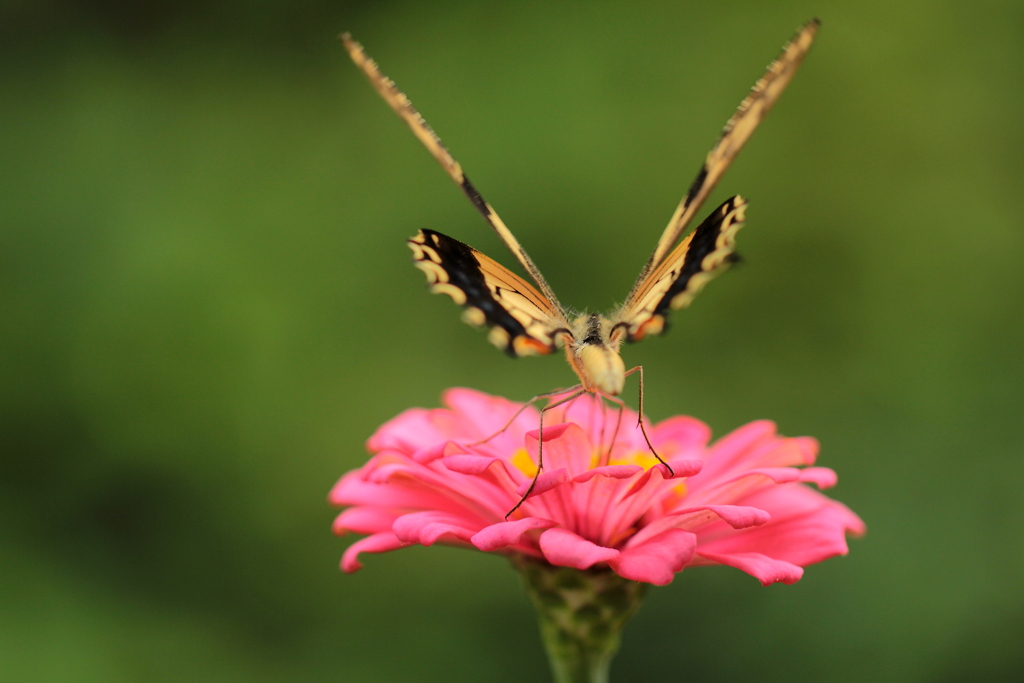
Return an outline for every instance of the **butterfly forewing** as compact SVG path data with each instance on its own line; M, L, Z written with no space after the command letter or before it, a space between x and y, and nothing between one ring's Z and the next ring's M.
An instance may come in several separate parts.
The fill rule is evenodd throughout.
M489 340L512 357L552 353L560 341L560 333L569 331L564 314L532 285L480 252L459 241L432 230L421 230L418 235L408 241L413 251L415 265L424 271L432 292L446 294L464 308L463 319L471 325L491 327Z
M554 293L524 249L490 204L486 201L465 174L460 164L455 160L434 131L412 104L408 97L388 78L381 72L377 64L366 55L361 45L352 39L349 34L343 34L341 38L355 64L361 69L381 96L408 126L456 183L479 212L541 289L548 300L558 306L558 301Z
M613 320L613 326L624 326L628 341L634 342L642 339L648 334L659 334L665 330L667 312L688 306L694 297L708 282L727 268L735 258L735 234L743 226L746 202L741 196L734 196L713 211L656 269L638 284L633 302L625 306Z
M770 64L764 74L755 84L725 126L718 141L709 153L695 179L667 225L655 249L626 300L626 306L632 305L640 292L640 286L658 266L686 228L736 156L787 86L809 50L820 24L816 19L804 25L784 47L780 56Z

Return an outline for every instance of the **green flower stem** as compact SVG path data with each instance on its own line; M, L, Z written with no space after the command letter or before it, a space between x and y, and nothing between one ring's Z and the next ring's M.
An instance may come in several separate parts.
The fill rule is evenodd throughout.
M538 614L540 629L556 683L608 683L611 660L619 648L621 629L641 604L647 585L622 578L609 569L583 570L555 566L521 556L513 558L513 563L521 574L528 594Z

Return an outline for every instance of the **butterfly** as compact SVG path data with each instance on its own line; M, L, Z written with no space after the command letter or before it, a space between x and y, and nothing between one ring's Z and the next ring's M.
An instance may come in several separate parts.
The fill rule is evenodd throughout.
M561 304L535 264L490 204L486 202L438 137L407 98L347 33L340 36L349 54L374 87L448 173L534 281L533 285L467 244L433 230L423 229L408 241L416 264L426 275L431 291L447 295L464 308L462 318L471 325L490 328L488 340L512 357L549 354L561 348L580 381L575 387L533 397L522 409L539 399L561 397L541 410L541 431L544 412L590 391L624 406L617 396L622 392L626 377L638 371L640 380L639 425L652 452L660 462L643 426L643 367L627 370L619 352L622 342L635 342L666 331L668 312L688 306L701 289L735 260L735 235L745 222L746 201L739 195L727 199L681 241L680 237L749 137L786 88L813 42L820 23L815 18L803 26L770 65L729 120L672 217L624 302L611 313L575 315ZM539 439L538 476L542 465L542 439Z

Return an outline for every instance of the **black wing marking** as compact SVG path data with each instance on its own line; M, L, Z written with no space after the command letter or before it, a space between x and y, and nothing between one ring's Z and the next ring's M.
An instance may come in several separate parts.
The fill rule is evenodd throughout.
M471 325L491 327L489 340L512 357L551 353L561 343L563 334L569 334L568 326L559 310L543 295L528 283L485 255L463 243L432 230L421 230L418 235L407 241L414 253L415 265L424 271L433 292L446 294L464 308L463 319Z

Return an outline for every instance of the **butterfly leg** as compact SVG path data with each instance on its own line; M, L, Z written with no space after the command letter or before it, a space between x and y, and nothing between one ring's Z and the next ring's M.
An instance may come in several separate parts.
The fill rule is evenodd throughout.
M624 373L625 377L638 372L639 374L638 422L638 426L641 430L649 449L656 459L668 469L670 474L674 476L674 472L669 464L663 460L653 447L645 428L643 418L644 383L643 378L643 367L638 365Z
M598 394L603 398L617 404L619 408L617 415L616 424L607 450L601 458L599 465L604 466L609 464L613 449L620 429L621 423L625 408L625 402L613 396L602 394ZM601 444L603 439L604 426L602 422ZM602 410L605 407L602 401Z
M543 399L552 398L570 392L574 392L581 389L583 385L576 385L565 389L561 389L537 395L525 402L512 416L502 428L485 438L465 445L468 446L476 446L487 442L506 431L523 412L530 406L536 402Z
M521 498L516 504L505 516L506 520L525 502L534 489L540 474L543 468L543 430L544 414L548 411L574 400L586 392L584 389L580 388L567 397L549 404L542 409L540 413L538 436L538 457L537 470L527 490Z

